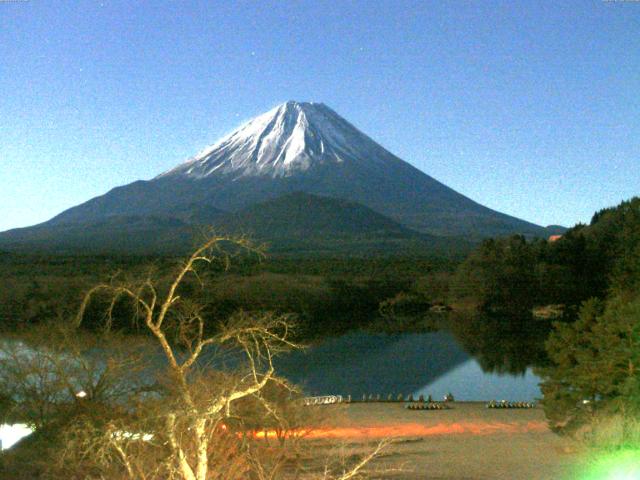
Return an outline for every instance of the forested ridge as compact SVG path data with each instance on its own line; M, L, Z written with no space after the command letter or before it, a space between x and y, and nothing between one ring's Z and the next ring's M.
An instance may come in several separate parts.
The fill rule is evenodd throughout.
M209 307L209 327L214 328L215 324L238 309L250 311L275 311L294 315L300 327L300 334L309 337L338 334L346 330L365 326L377 317L381 303L424 282L425 278L446 277L456 268L457 260L427 256L325 257L299 257L270 255L268 251L266 258L247 257L234 259L228 270L220 267L211 267L204 273L210 286L203 290L196 279L188 279L181 288ZM4 253L0 258L0 330L12 331L74 315L86 290L95 284L125 278L139 278L151 275L162 280L180 263L180 258L165 256L152 257L132 256L77 256L25 255ZM99 324L101 320L101 304L97 298L95 308L87 313L86 325ZM127 319L130 312L124 300L116 304L115 317L123 319L123 325L129 325Z
M527 311L536 306L561 303L569 307L575 307L591 297L604 298L614 291L633 290L639 285L640 263L640 198L634 198L615 207L601 210L594 215L589 225L581 224L576 225L555 241L540 239L529 241L520 236L486 240L464 260L457 270L451 284L453 297L459 300L468 299L476 303L480 309L494 311Z
M506 356L514 371L530 362L538 366L537 372L542 378L543 405L551 427L557 431L586 435L587 441L599 448L625 448L636 445L640 431L637 416L640 411L640 198L635 197L616 206L595 212L589 225L579 224L554 241L537 240L529 241L519 236L486 240L462 262L451 279L450 289L452 301L472 303L478 310L493 314L491 320L477 321L462 318L457 326L470 349L476 348L480 360L489 353L495 355L496 348L481 348L493 341L503 352L511 331L522 332L534 325L525 358L519 358L515 348L513 357ZM527 340L517 335L523 348L527 346Z
M261 262L251 258L237 259L230 270L225 272L214 271L216 288L200 293L217 305L220 314L239 308L250 310L274 310L297 314L301 322L315 332L343 330L362 326L379 313L380 305L397 305L414 311L416 306L448 305L455 310L472 310L504 317L501 323L528 318L533 309L552 305L551 316L575 320L581 302L593 297L604 299L613 291L633 291L638 284L639 260L638 248L640 199L636 198L595 213L589 225L577 224L554 242L543 239L526 240L522 235L485 240L463 260L430 256L302 257L268 254ZM0 253L0 327L8 329L65 316L75 310L87 286L115 277L148 275L151 271L161 276L175 265L178 259L170 256L55 256Z

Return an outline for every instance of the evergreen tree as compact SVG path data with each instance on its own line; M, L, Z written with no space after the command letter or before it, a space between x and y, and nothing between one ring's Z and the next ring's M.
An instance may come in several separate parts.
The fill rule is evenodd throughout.
M558 430L570 430L590 420L591 416L599 411L620 412L637 412L640 402L638 379L640 364L640 294L632 300L616 296L605 304L600 300L592 299L583 303L577 320L573 323L556 323L546 345L548 356L553 365L538 371L544 380L541 386L544 397L545 412L552 428Z
M538 295L537 283L535 277L536 255L536 249L521 236L513 236L506 238L485 240L480 247L465 260L457 272L453 282L454 295L460 298L464 297L473 299L478 305L481 310L519 313L528 311L535 305Z

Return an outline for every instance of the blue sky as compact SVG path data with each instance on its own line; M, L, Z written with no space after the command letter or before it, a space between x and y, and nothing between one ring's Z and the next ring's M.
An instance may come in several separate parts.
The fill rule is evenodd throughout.
M286 100L324 102L395 154L458 191L487 206L539 224L588 222L594 211L640 193L640 3L632 1L370 1L220 2L196 1L108 1L25 0L0 2L0 230L42 222L63 210L125 183L152 177L189 157L248 119Z

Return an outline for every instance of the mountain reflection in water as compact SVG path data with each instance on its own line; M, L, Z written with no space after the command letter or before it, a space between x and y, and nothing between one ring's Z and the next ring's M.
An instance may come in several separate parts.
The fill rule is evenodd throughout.
M470 359L414 393L414 397L421 395L427 396L432 395L434 399L441 399L448 393L453 393L456 400L484 400L534 401L542 396L539 386L540 380L529 367L522 375L512 374L489 373L484 371L475 359Z
M387 395L432 394L435 399L440 399L444 393L452 392L459 400L487 400L491 399L532 400L540 395L537 384L539 380L528 369L524 375L485 373L479 363L465 351L451 333L440 331L431 333L377 334L361 332L352 332L336 338L327 339L301 352L294 352L279 359L277 365L278 372L301 386L308 395L338 394L359 399L364 395L377 394L386 399Z

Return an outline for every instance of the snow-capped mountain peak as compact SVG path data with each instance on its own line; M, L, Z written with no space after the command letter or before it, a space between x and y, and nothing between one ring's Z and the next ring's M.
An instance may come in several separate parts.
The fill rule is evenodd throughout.
M266 201L288 196L282 205L294 205L291 215L280 219L305 232L307 223L300 224L298 212L307 208L308 197L290 196L295 192L355 202L412 229L433 234L478 238L516 233L548 237L545 229L487 208L460 194L387 151L328 107L320 103L287 102L252 120L179 166L149 181L139 181L119 187L59 214L47 223L56 235L67 230L60 225L101 225L106 220L128 224L131 218L143 218L150 236L159 229L156 219L176 219L181 226L174 233L178 236L184 235L185 222L218 223L222 211L234 216L253 206L262 210ZM42 238L39 227L29 233L35 239ZM76 241L85 242L84 230L80 229ZM348 215L342 219L351 223L359 219ZM137 231L140 222L132 224L130 232Z
M235 178L247 176L287 177L307 170L315 164L370 161L382 161L391 154L353 126L324 104L289 101L251 120L177 167L159 177L176 176L202 178L214 175L228 174Z

